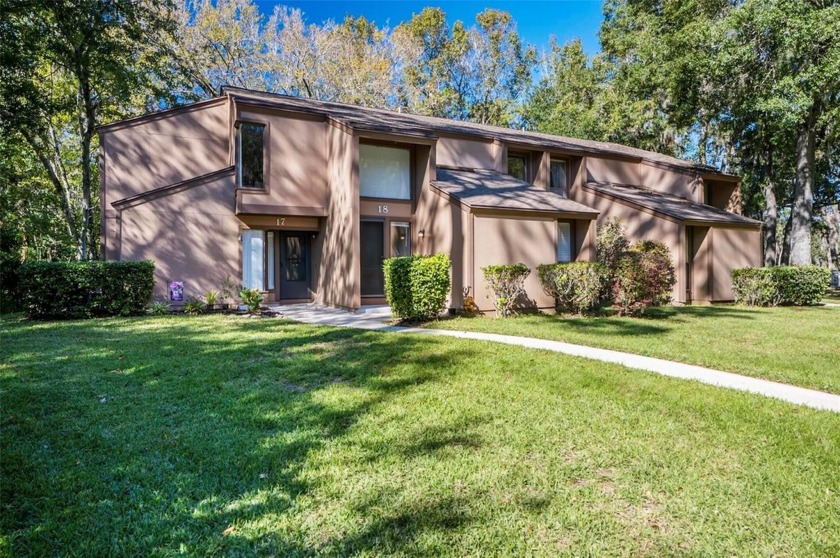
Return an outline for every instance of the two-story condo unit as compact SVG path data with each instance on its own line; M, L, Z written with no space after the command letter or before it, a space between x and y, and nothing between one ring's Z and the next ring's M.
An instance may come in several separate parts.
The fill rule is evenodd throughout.
M264 291L269 302L313 301L348 308L384 303L382 261L390 256L444 252L452 258L451 306L458 309L467 288L483 310L490 310L481 268L491 264L524 263L533 268L542 263L595 259L596 222L619 216L632 239L654 239L667 243L677 268L676 303L731 300L730 269L761 263L760 222L741 216L740 178L682 160L625 146L225 87L218 98L106 125L100 129L102 236L104 258L112 260L152 259L156 264L156 298L168 299L170 282L182 282L187 297L218 289L225 278ZM528 295L539 308L554 306L540 289L534 272L526 283Z

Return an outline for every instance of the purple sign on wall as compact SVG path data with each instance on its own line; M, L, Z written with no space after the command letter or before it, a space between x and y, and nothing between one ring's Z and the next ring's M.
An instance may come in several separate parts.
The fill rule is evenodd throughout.
M170 281L169 286L170 300L180 302L184 301L184 285L182 281Z

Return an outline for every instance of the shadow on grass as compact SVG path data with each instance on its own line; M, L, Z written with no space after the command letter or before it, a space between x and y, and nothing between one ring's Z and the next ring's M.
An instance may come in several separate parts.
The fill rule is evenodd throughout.
M676 325L699 319L712 319L729 318L749 320L756 319L755 312L761 310L719 305L711 306L657 307L647 309L643 315L632 317L620 317L611 309L604 309L593 315L529 313L510 318L494 318L492 315L469 319L488 320L502 319L501 325L515 325L520 319L522 324L562 328L583 333L593 333L612 336L651 336L668 333ZM423 327L434 329L436 321L424 322ZM464 317L457 317L458 320L468 319ZM522 335L528 335L523 329Z
M430 339L298 326L278 320L229 319L220 334L217 319L175 318L153 321L138 319L51 323L3 322L2 362L4 407L0 427L2 435L3 471L0 529L16 554L96 553L104 549L135 554L186 551L205 553L268 553L276 555L303 555L318 552L304 536L267 535L252 539L238 534L237 525L287 513L318 485L318 476L303 472L310 457L332 441L342 438L363 416L406 389L436 380L448 362L474 357L469 349L439 351ZM381 547L380 531L389 531L389 548L410 547L413 535L429 528L458 526L466 520L447 499L428 496L422 506L370 526L346 540L329 540L329 548L358 551ZM470 424L454 424L420 437L416 447L399 449L408 454L430 454L448 447L467 449L481 442L465 433Z

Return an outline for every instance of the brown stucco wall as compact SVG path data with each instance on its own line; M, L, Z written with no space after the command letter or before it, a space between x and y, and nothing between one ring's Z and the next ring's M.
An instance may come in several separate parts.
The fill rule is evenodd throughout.
M227 177L164 197L150 200L119 212L113 222L117 243L116 253L109 253L109 258L124 260L152 259L156 265L154 299L168 299L168 280L183 280L185 285L185 297L192 296L200 297L209 290L219 290L224 279L228 275L237 283L241 281L239 235L241 222L233 215L233 176Z
M226 99L220 99L163 114L158 117L103 130L100 135L100 153L103 158L103 204L106 209L111 209L111 202L222 169L230 165L229 126L229 107Z
M496 164L496 149L492 141L479 141L448 137L440 137L437 142L436 157L438 165L468 168L477 168L494 169Z
M239 106L237 120L248 122L258 122L266 125L264 140L266 144L265 171L265 191L242 189L242 202L284 207L326 207L328 188L328 126L323 119L284 113L280 115L269 111L250 109L245 106Z
M700 203L704 203L703 183L695 173L685 172L664 168L643 161L640 165L640 182L630 183L654 190L671 194Z
M711 199L707 203L712 206L732 212L740 214L742 209L742 196L739 182L733 182L706 180L711 195Z
M329 125L327 129L328 169L329 194L327 198L328 215L325 220L323 230L315 244L321 251L319 277L316 300L320 303L349 308L358 308L360 304L360 259L358 138L337 126Z
M628 184L641 184L640 164L635 162L610 159L594 156L586 156L586 181L605 182Z
M761 266L761 229L743 229L714 227L712 231L712 290L712 301L716 302L733 300L730 274L732 269L749 266Z
M489 265L523 263L529 266L532 271L525 283L527 296L531 301L529 307L554 308L554 301L543 293L536 275L536 268L539 264L550 263L556 261L556 218L522 217L496 217L476 215L474 220L475 256L474 266L475 288L475 302L482 311L493 311L493 305L491 299L487 297L488 292L484 284L484 277L481 268Z
M712 270L713 260L711 247L712 243L711 227L691 226L686 229L686 238L691 237L690 248L687 258L690 258L691 268L691 302L710 302L712 298Z

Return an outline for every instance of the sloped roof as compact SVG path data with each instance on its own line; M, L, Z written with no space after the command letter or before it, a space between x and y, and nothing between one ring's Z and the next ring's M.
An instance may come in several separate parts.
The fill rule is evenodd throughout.
M432 186L471 208L522 211L534 211L573 215L594 218L598 215L598 211L568 199L555 192L542 189L497 171L485 169L457 169L438 167L436 180L430 182Z
M704 174L724 175L718 169L658 153L613 143L587 140L448 119L409 113L301 98L223 85L221 93L248 103L303 112L322 114L358 130L428 137L433 137L437 134L456 134L534 146L535 148L550 149L572 152L610 155L641 160Z
M631 203L679 220L692 223L744 225L759 227L761 222L711 206L690 201L671 194L663 193L638 186L622 184L595 182L586 182L583 186L600 194L607 195L619 200Z

